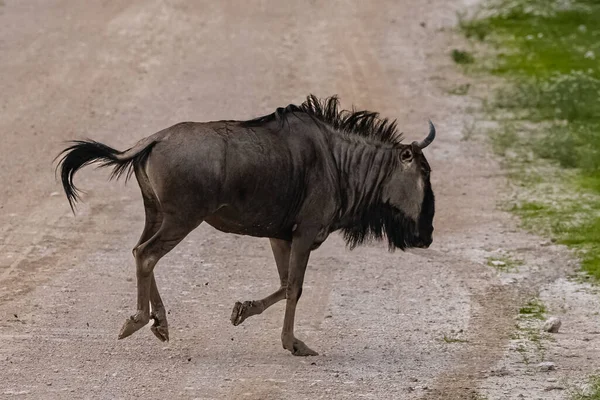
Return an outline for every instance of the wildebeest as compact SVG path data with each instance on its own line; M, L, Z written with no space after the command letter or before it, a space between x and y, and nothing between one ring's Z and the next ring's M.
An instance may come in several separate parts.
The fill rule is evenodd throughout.
M92 140L76 141L61 153L59 168L65 193L72 208L78 199L78 191L73 183L73 176L78 169L91 163L115 167L111 177L135 174L140 187L145 209L145 228L133 252L136 263L137 287L137 312L125 321L118 338L128 337L153 319L152 332L163 341L169 338L165 309L154 278L154 267L158 261L204 221L223 232L269 238L281 282L278 290L261 300L236 302L230 321L236 326L252 315L259 314L278 301L287 299L281 339L283 347L295 355L304 356L318 354L294 336L294 316L310 254L334 231L340 230L351 249L370 239L387 239L390 250L414 247L427 248L432 243L434 208L434 196L430 181L430 167L422 152L435 138L435 128L431 122L428 136L422 141L404 145L395 122L380 118L376 112L341 110L336 96L321 100L310 94L302 105L291 105L259 118L243 121L183 122L160 131L122 152Z

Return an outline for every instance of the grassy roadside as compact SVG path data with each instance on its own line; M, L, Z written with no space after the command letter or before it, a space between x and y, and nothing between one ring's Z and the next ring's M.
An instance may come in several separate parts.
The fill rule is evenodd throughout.
M504 78L508 84L486 99L487 107L492 117L500 123L492 135L495 151L504 156L511 177L522 189L509 207L512 211L521 216L525 227L538 233L547 234L557 241L576 249L581 255L583 270L600 283L600 0L489 0L473 18L461 19L460 30L475 43L484 42L487 53L474 55L464 50L453 50L451 57L471 71L487 73Z
M600 376L594 376L590 378L587 390L578 392L574 394L573 400L600 400Z

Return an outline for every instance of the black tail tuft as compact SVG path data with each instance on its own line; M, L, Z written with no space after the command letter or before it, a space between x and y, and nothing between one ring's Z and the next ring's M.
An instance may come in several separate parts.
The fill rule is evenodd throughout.
M135 166L140 165L146 160L154 143L129 156L130 149L124 152L120 152L104 144L91 140L83 141L71 141L72 145L61 152L58 157L62 156L57 167L60 171L62 183L66 196L73 212L75 204L79 199L79 191L73 183L74 174L81 168L95 162L100 162L100 167L115 166L109 179L118 178L125 173L127 179L129 179Z

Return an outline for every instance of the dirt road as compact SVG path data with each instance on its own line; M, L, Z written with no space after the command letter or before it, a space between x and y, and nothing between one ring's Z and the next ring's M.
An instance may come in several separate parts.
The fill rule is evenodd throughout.
M475 392L498 386L513 395L543 392L544 381L534 388L487 381L489 371L503 359L517 308L527 297L570 270L561 251L515 229L516 221L496 209L503 180L497 165L478 143L462 141L464 122L469 120L466 99L446 95L444 87L461 78L447 55L454 37L446 30L455 23L455 13L470 3L466 0L342 1L171 1L118 1L4 0L0 6L0 398L59 398L350 399L476 398ZM349 251L335 234L312 256L297 317L297 335L322 355L311 358L295 358L280 347L283 302L236 328L228 322L234 301L260 298L277 287L278 280L268 241L223 234L203 225L160 262L155 273L170 315L171 342L163 345L146 328L124 341L115 340L124 319L130 315L135 303L135 274L131 250L143 227L143 208L136 183L106 182L107 171L82 170L75 182L88 193L74 218L54 176L52 161L68 139L90 137L122 150L155 131L185 120L244 119L271 112L277 107L300 102L311 92L319 96L340 95L343 105L376 110L397 119L408 140L423 138L430 117L438 128L438 139L427 149L437 198L434 244L430 249L389 254L382 243ZM485 265L486 256L500 248L520 253L528 267L508 279ZM587 354L597 354L597 334L588 342ZM448 343L442 339L455 334L469 342ZM576 358L570 370L581 371Z

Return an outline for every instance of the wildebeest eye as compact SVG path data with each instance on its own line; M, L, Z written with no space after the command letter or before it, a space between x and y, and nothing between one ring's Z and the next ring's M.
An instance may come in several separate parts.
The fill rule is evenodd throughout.
M407 149L403 150L400 157L402 162L407 162L411 161L413 157L413 153L412 152L410 149Z

